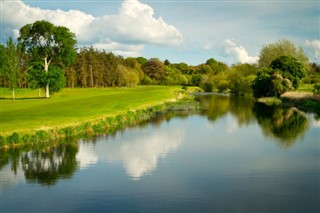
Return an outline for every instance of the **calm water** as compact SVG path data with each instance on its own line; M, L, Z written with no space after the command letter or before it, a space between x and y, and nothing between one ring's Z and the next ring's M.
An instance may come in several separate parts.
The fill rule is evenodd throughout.
M1 181L1 213L12 212L320 212L320 122L315 120L313 115L303 113L295 109L270 108L255 104L249 99L215 95L197 97L205 110L201 112L170 114L156 118L152 122L136 127L126 129L111 136L100 136L91 141L80 141L76 144L62 145L52 148L22 152L1 153L0 163Z

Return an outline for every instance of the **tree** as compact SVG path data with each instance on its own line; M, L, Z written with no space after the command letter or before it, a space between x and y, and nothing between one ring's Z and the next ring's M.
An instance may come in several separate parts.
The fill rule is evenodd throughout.
M218 74L222 72L224 72L228 70L228 66L225 64L221 62L214 60L216 59L211 58L206 61L206 65L209 65L213 71L215 73L213 74Z
M299 85L300 80L305 76L305 74L302 63L299 62L296 58L288 56L281 56L272 61L270 67L275 70L280 70L282 73L283 77L288 79L291 81L294 88L297 89Z
M160 60L156 58L152 58L142 65L142 69L146 75L147 75L152 79L159 81L164 79L165 71L165 66Z
M15 90L18 86L20 78L20 59L17 46L13 43L12 37L11 36L7 42L4 52L3 70L4 76L7 81L9 86L12 91L12 96L13 102L15 99Z
M228 75L229 86L231 93L238 95L246 95L244 94L251 95L252 91L251 87L252 83L256 76L257 70L257 69L254 65L248 64L239 64L232 66Z
M60 26L55 26L51 23L46 21L37 21L32 24L28 24L24 26L20 29L20 37L17 39L22 46L27 52L30 56L32 61L37 63L41 63L44 72L48 74L50 65L68 66L72 64L76 56L76 52L75 47L76 43L75 34L70 32L68 28ZM48 78L45 87L46 93L46 97L49 98L50 97L49 86L53 79Z
M275 43L264 45L260 51L259 58L259 66L260 68L264 68L270 66L271 62L277 58L281 56L289 56L294 57L301 63L302 63L305 68L308 66L308 58L301 47L297 47L290 41L286 39L282 39Z
M286 92L293 89L291 81L288 79L283 77L282 72L279 70L275 70L271 68L265 68L258 72L257 76L254 81L253 80L252 87L253 93L256 98L263 97L272 97L274 96L278 97L285 92Z

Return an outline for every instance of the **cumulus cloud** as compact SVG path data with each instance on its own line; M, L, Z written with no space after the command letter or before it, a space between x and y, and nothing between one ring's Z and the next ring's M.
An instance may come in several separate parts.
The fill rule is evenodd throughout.
M157 18L155 17L153 8L146 4L142 3L137 0L125 0L122 4L117 14L96 17L78 10L74 10L64 11L59 9L55 10L47 10L27 5L20 0L14 1L2 0L2 19L3 32L8 35L13 35L17 36L17 30L27 23L32 23L38 20L46 20L51 22L56 25L65 26L75 33L79 44L82 45L92 45L97 48L101 48L106 47L106 49L124 55L136 55L143 49L143 45L147 43L152 44L168 46L180 45L183 41L182 35L179 30L164 21L161 17Z
M320 40L316 40L317 39L313 40L310 40L312 41L306 40L304 44L304 45L307 53L312 61L319 63L320 63Z
M239 62L242 63L255 63L258 61L258 57L256 56L249 56L248 52L247 51L244 47L234 40L232 39L226 39L223 41L222 54L228 57L232 57L235 63Z

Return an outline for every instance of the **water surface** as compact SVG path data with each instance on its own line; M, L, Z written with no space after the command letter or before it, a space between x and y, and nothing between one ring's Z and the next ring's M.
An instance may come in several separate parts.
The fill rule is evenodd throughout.
M320 122L315 120L313 115L306 114L294 108L288 109L267 107L263 105L256 104L250 99L216 95L198 96L198 99L205 110L199 112L185 113L172 113L158 117L148 123L117 132L113 135L97 137L89 141L85 140L49 148L27 151L13 151L1 154L0 162L1 182L1 205L0 212L320 212Z

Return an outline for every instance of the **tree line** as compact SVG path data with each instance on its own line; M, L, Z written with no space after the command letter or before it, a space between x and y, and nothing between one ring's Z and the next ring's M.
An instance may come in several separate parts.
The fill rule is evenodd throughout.
M302 48L297 47L290 41L285 39L263 46L259 55L259 60L257 64L237 64L229 66L212 58L201 64L193 66L183 62L179 63L172 63L168 60L162 61L157 58L131 57L125 58L103 50L98 50L91 47L84 47L77 49L75 35L67 28L54 25L46 21L39 21L23 26L20 30L20 35L15 44L10 37L5 45L0 44L0 87L6 87L11 88L14 100L16 88L32 88L45 89L46 97L50 97L50 92L56 92L65 87L81 87L85 88L98 87L126 87L140 85L192 85L201 87L206 91L230 92L239 95L272 96L277 96L288 90L296 89L301 81L305 83L320 83L320 65L315 63L309 63L308 58ZM263 91L267 87L271 91Z

